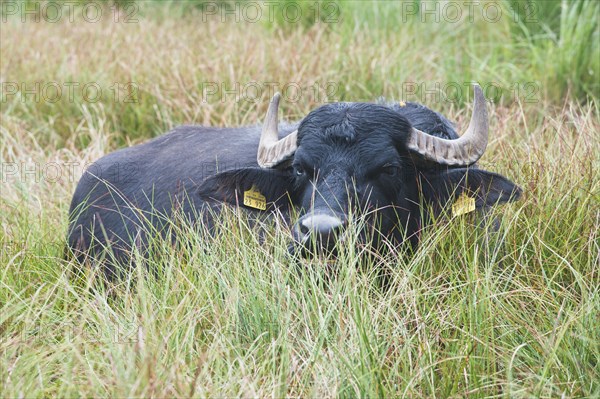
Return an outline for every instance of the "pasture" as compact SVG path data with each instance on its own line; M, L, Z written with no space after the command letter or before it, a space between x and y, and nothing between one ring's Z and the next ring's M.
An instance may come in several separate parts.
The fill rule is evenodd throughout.
M3 1L0 5L0 162L2 175L0 211L0 397L441 397L599 398L600 389L600 4L594 0L558 1L519 1L487 0L471 7L460 1L308 2L283 0L274 2L198 1L77 2ZM499 231L489 236L467 215L443 220L423 230L422 245L413 253L398 247L390 255L365 257L361 245L345 245L334 263L319 258L293 264L287 255L288 228L276 221L265 227L266 241L233 209L223 215L217 234L210 239L181 222L173 226L188 245L174 246L157 238L149 262L154 274L141 267L118 284L105 284L96 272L63 259L69 202L84 167L110 151L155 137L180 124L236 126L262 123L272 91L282 91L281 117L294 122L322 103L338 101L417 101L443 113L462 130L470 118L471 82L479 82L489 100L490 141L480 166L508 177L523 189L522 200L494 209L502 219Z

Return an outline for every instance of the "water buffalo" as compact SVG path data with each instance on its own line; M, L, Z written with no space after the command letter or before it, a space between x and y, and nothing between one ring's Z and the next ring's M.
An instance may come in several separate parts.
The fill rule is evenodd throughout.
M153 140L108 154L90 166L80 180L71 202L68 245L80 260L110 249L114 259L127 262L133 245L144 246L149 231L160 231L161 217L152 216L159 213L167 218L177 209L183 210L193 222L210 222L202 216L204 209L225 204L236 205L255 212L271 214L274 209L287 218L296 209L297 220L291 220L294 247L306 251L331 249L347 224L350 209L356 209L363 213L373 237L383 237L397 243L408 241L414 246L418 243L420 229L436 214L460 199L464 212L514 200L520 196L520 189L503 176L477 168L475 164L485 151L488 139L488 118L485 98L479 86L475 85L473 113L467 130L459 136L450 122L440 114L420 104L329 103L313 110L299 124L279 124L278 119L279 94L273 96L263 126L220 128L196 126L182 126Z

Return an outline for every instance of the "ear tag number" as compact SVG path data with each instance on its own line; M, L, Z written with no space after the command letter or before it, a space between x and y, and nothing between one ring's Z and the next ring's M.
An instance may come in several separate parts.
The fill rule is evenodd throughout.
M253 185L251 189L244 192L243 204L249 207L261 210L266 210L266 199Z
M473 212L476 209L475 204L475 198L471 197L464 193L462 193L457 199L452 206L452 213L453 217L459 216L465 214Z

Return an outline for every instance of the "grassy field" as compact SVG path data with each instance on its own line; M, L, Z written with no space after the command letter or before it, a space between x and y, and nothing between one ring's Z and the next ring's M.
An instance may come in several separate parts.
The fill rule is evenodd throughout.
M81 2L57 13L56 2L0 2L1 163L0 244L0 397L440 397L531 397L600 398L600 59L599 2L583 1L483 1L471 10L461 2L281 2L274 4L271 19L263 2ZM479 81L490 101L491 138L481 167L504 174L524 189L522 201L496 209L503 221L496 238L488 240L463 217L428 227L422 244L413 256L391 256L361 261L361 247L344 247L334 268L318 258L296 266L286 257L287 229L274 223L264 244L233 210L223 217L222 231L209 241L183 226L180 232L191 245L179 249L159 241L150 263L160 273L149 275L140 268L121 285L105 287L90 269L75 278L70 271L77 266L62 259L69 201L84 166L114 149L146 140L182 123L228 126L261 123L272 90L283 91L282 111L287 120L297 120L319 104L331 101L372 101L380 97L421 102L444 113L463 128L470 115L470 82ZM385 286L376 278L383 270L390 276Z

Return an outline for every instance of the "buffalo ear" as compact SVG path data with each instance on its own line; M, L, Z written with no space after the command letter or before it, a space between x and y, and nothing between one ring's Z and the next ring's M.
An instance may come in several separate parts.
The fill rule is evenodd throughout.
M475 198L475 207L480 208L518 200L522 192L520 188L506 178L498 174L475 168L460 168L440 171L433 171L421 172L419 176L419 182L424 203L432 206L434 210L438 211L448 203L452 203L463 193Z
M198 193L202 199L209 201L224 202L229 204L243 206L253 210L257 208L244 206L244 192L251 190L257 192L265 198L267 211L274 208L284 211L290 208L293 200L293 181L291 172L284 170L253 168L243 168L222 172L208 178L201 183Z

